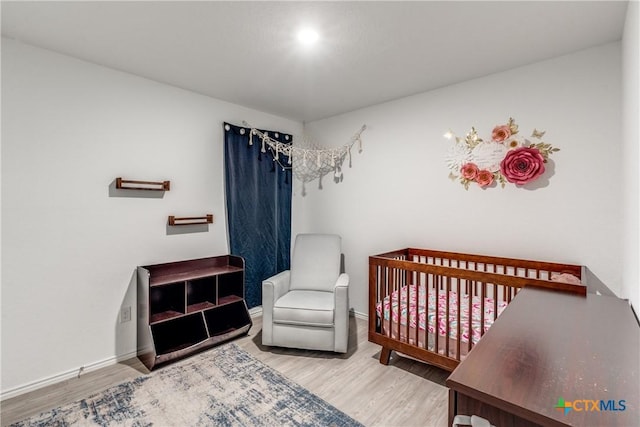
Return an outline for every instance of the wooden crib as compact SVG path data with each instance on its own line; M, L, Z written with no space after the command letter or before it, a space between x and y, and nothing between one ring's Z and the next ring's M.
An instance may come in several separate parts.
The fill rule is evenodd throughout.
M409 248L369 257L369 340L382 346L380 362L387 365L392 350L402 353L447 370L452 371L480 339L523 286L533 286L586 295L586 286L581 282L585 275L583 266L497 257Z

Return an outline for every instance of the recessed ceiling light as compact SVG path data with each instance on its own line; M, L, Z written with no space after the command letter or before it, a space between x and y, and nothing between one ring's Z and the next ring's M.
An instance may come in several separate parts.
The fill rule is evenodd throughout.
M297 36L299 41L303 44L308 45L315 43L319 38L319 34L315 30L308 28L299 31Z

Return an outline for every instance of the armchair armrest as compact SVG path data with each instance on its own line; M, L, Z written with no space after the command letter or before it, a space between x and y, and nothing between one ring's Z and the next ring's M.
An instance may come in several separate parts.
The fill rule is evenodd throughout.
M285 270L267 279L262 282L263 290L263 310L265 303L270 303L271 306L283 295L288 292L290 283L290 270ZM265 301L265 296L268 296L268 301Z
M334 287L335 311L334 316L335 338L335 351L337 352L346 353L348 348L348 336L349 314L349 300L348 293L349 277L347 273L342 273L338 278Z
M349 275L346 273L341 273L338 278L336 282L334 291L336 291L338 287L348 287L349 283Z
M263 337L263 344L268 345L273 345L273 310L275 302L289 290L290 278L290 270L285 270L267 279L262 282L262 299L263 321L263 327L262 331Z

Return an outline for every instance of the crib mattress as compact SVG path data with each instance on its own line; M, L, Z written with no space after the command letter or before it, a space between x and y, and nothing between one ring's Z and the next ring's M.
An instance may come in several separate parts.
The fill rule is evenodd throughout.
M376 306L378 317L383 319L384 333L388 335L389 324L406 326L400 329L402 338L406 338L404 331L407 325L407 317L409 322L409 328L414 332L416 327L421 331L428 331L431 335L436 333L436 313L438 318L438 335L446 337L447 325L446 313L447 295L446 291L440 291L437 296L438 300L436 305L436 291L430 288L427 301L427 294L425 285L409 285L409 293L406 285L395 291ZM482 309L481 298L477 296L471 298L471 334L469 328L469 294L460 295L460 307L458 307L458 293L452 290L449 294L449 338L457 341L458 319L458 311L460 311L460 342L469 342L470 336L474 345L477 343L482 335L481 313ZM495 304L493 298L484 297L484 331L485 333L494 322ZM498 316L509 303L498 301L497 306ZM395 339L395 330L391 329ZM410 297L407 304L407 293Z

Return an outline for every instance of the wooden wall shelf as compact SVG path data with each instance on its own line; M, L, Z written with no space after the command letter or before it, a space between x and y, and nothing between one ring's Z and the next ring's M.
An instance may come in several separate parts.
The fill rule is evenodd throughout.
M170 181L150 181L130 180L126 180L120 177L116 177L116 189L131 190L137 190L160 191L170 191Z
M206 214L208 215L197 217L184 217L168 216L168 224L171 226L192 225L201 224L208 224L213 223L213 214Z

